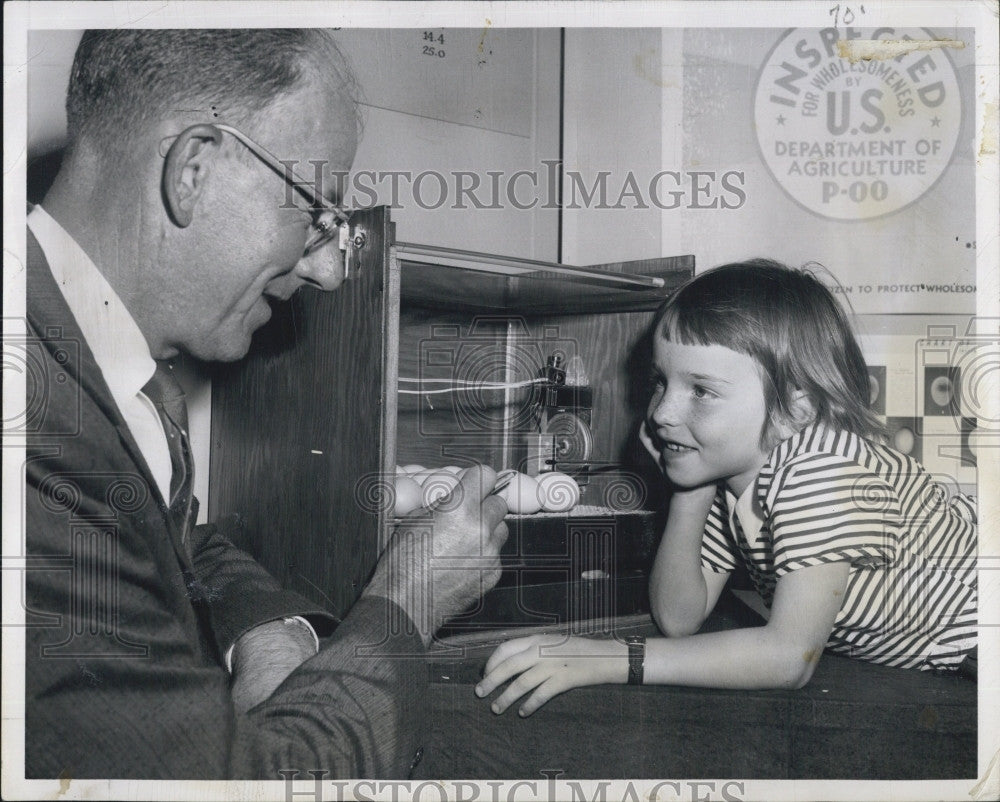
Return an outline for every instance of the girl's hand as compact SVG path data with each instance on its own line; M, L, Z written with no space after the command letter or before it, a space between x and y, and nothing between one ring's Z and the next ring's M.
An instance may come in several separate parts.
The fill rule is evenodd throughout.
M691 503L702 504L707 500L709 504L705 508L706 517L716 493L717 487L715 481L693 488L682 489L674 487L673 498L680 497L691 500ZM640 427L638 435L640 441L648 452L653 458L660 470L665 473L659 438L650 430L647 421L643 420ZM689 503L685 501L681 503Z
M688 488L674 488L670 503L675 509L689 511L695 515L695 521L700 541L704 528L705 521L712 507L718 492L718 486L714 483Z
M575 687L609 683L626 683L628 675L627 646L615 640L593 639L560 635L538 635L508 641L497 648L487 661L484 677L474 689L478 697L485 697L506 681L516 677L491 705L492 712L500 714L525 693L533 692L518 710L520 716L528 716L556 695Z
M647 451L653 458L660 470L663 471L664 467L662 460L661 449L657 437L650 431L647 420L643 420L641 424L638 436L641 442Z

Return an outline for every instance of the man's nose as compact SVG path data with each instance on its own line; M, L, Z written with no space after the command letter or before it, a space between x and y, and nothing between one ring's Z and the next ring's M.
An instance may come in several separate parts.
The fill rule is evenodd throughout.
M335 241L307 255L303 256L296 265L293 272L302 281L324 291L336 290L345 280L344 256Z

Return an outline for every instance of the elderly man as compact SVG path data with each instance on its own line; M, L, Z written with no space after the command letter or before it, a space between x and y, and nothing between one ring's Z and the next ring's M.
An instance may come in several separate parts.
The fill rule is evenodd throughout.
M69 149L52 189L28 217L28 319L52 382L40 429L28 442L26 465L26 527L30 568L27 582L26 777L193 778L281 778L281 769L326 770L330 776L404 777L419 757L425 678L415 661L432 638L429 622L460 611L499 576L499 549L506 535L503 500L488 494L495 478L489 468L466 473L458 502L434 514L431 536L397 530L360 600L319 651L312 623L322 630L325 613L285 590L211 525L196 527L184 403L165 361L182 352L203 360L235 360L247 353L253 332L270 318L269 299L287 299L303 284L334 291L343 279L342 258L335 241L338 206L275 168L275 159L306 164L323 158L329 175L350 169L359 126L351 75L331 39L320 30L217 31L104 31L84 34L73 65L67 102ZM473 570L431 570L467 554L478 558Z

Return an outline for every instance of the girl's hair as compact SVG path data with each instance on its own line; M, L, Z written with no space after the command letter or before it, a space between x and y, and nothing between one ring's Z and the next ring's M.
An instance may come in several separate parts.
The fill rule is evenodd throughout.
M869 379L866 364L845 314L829 289L810 273L762 258L716 267L686 282L659 308L654 327L654 336L689 345L719 345L753 357L760 370L770 421L762 434L762 445L771 438L775 421L795 421L791 404L794 391L803 390L815 407L815 421L865 437L881 437L884 427L871 409Z

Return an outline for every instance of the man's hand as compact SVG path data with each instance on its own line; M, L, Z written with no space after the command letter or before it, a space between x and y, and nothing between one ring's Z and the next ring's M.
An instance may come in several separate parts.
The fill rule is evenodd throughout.
M385 596L402 608L414 623L426 645L444 620L465 610L498 582L501 572L499 552L507 537L507 528L503 520L507 512L506 502L498 496L490 495L496 480L496 473L487 466L474 466L466 470L452 493L439 500L431 509L423 508L408 515L399 523L364 594Z

